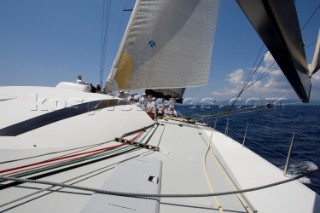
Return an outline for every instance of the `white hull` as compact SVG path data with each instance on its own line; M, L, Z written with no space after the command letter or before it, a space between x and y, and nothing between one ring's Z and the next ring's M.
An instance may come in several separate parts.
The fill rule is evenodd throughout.
M39 176L38 180L44 180L94 188L100 188L117 175L119 166L142 157L161 162L162 168L159 174L158 190L152 189L149 176L142 178L134 172L144 168L132 164L127 174L122 174L123 181L113 185L109 190L129 192L154 192L164 194L195 194L230 191L249 188L277 182L287 179L280 170L254 153L228 137L210 128L169 120L159 120L160 125L148 128L139 138L139 142L158 147L161 151L155 151L144 148L129 151L134 145L128 145L127 151L109 158L97 157L95 163L89 160L22 177L27 178ZM1 182L0 198L0 212L69 212L77 212L84 211L89 208L91 203L101 211L112 208L112 212L243 212L257 211L262 212L320 212L320 199L318 195L298 181L294 181L286 184L239 195L230 195L217 197L191 198L162 198L150 204L150 199L118 197L106 195L101 204L93 197L92 192L77 190L73 189L27 183L6 187L7 182ZM16 167L58 157L95 150L121 144L113 139L130 132L152 125L153 121L143 112L134 107L129 111L125 111L124 106L116 106L112 110L108 107L60 120L15 136L0 136L0 162L0 170ZM30 94L37 92L38 97L68 99L74 97L89 100L93 98L100 100L113 98L104 95L76 92L64 89L32 87L2 87L0 91L1 97L12 97L8 100L3 98L0 106L1 114L1 128L53 111L30 111L27 106L30 102ZM23 168L0 174L3 175L18 171L23 171ZM125 138L131 139L139 133L133 133ZM26 158L8 163L7 161ZM24 169L30 169L35 167L31 166ZM26 157L39 156L32 158Z

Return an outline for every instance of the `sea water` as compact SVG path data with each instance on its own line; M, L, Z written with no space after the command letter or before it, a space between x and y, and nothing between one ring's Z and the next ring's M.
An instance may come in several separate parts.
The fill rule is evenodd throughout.
M320 105L300 105L276 105L271 108L255 106L236 106L230 109L230 106L204 105L178 105L177 110L180 115L198 119L221 132L225 133L240 143L244 143L244 145L270 162L282 170L284 169L290 145L293 139L294 143L287 176L294 176L312 171L316 169L320 166ZM319 194L320 194L320 172L310 176L298 180ZM232 113L225 113L228 111Z

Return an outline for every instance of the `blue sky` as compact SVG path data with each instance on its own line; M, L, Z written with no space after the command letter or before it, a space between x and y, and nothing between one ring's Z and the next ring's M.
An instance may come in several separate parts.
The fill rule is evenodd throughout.
M77 74L82 74L86 82L99 83L102 5L104 0L0 0L0 85L27 85L54 86L61 81L74 81ZM197 89L187 89L185 96L211 97L220 100L228 99L237 93L252 66L262 44L260 39L234 0L221 0L214 46L211 70L208 85ZM134 0L113 0L111 8L108 44L104 78L105 81L130 14L129 12L122 13L123 7L132 8ZM280 71L276 68L272 73L243 94L243 98L255 97L260 98L274 97L297 98ZM306 49L308 63L311 63L314 51L316 38L319 30L320 11L318 11L302 33L305 45L313 44ZM318 5L320 0L296 0L301 27L305 23ZM319 73L313 77L313 87L311 100L320 100L320 77ZM259 69L261 74L272 61L272 58L268 53ZM263 53L267 52L264 47Z

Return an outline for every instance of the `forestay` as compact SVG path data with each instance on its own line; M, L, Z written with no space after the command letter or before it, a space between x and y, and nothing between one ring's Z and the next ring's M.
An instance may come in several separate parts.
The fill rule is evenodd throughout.
M201 86L207 84L211 61L211 57L219 2L219 0L163 0L159 1L149 0L137 0L135 7L109 76L107 80L107 91L126 89L138 89L147 88L151 89L174 88L179 88L195 86Z

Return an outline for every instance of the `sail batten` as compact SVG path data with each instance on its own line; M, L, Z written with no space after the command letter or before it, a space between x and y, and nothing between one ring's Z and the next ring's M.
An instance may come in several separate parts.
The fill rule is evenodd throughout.
M211 61L211 57L216 23L219 0L186 0L164 1L141 0L136 3L134 11L129 23L125 36L113 65L112 70L107 80L107 90L132 89L141 89L146 88L150 89L171 88L181 88L195 86L203 86L207 84Z

